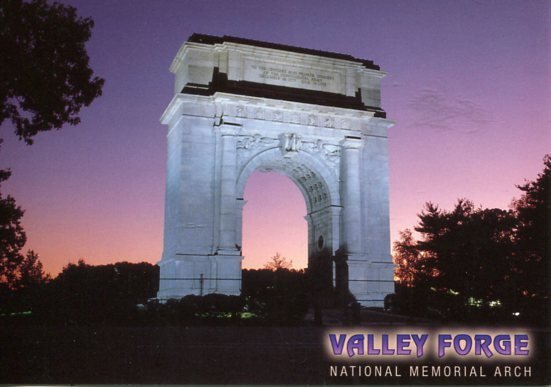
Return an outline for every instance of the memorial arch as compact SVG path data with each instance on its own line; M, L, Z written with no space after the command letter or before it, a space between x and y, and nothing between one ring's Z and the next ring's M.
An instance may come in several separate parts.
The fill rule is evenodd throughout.
M307 208L309 268L323 251L333 258L333 282L345 287L364 306L382 306L385 295L393 292L393 268L390 251L388 207L388 177L387 132L392 125L380 105L380 81L384 74L373 62L344 55L235 38L194 34L182 45L170 69L176 76L174 96L160 120L168 126L167 175L163 255L160 263L161 275L158 299L179 298L188 294L220 293L238 295L241 287L243 191L250 174L256 170L276 171L289 177L298 187L304 196Z

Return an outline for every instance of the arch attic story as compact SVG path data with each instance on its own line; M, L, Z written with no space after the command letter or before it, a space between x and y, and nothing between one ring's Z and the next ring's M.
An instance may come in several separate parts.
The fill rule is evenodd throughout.
M382 306L384 297L394 290L389 228L387 132L393 123L387 120L380 102L381 79L385 74L373 62L346 55L236 38L194 34L180 48L169 70L175 75L174 96L160 119L168 128L167 172L163 254L160 263L159 299L181 298L186 295L215 293L239 295L241 287L243 193L248 178L254 170L276 171L289 177L303 193L307 208L309 268L315 267L322 257L329 257L330 285L351 293L363 306Z

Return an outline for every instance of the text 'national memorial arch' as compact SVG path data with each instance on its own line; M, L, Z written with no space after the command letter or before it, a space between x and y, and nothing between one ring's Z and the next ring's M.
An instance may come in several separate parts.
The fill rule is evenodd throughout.
M240 294L241 285L243 192L248 178L255 170L276 171L289 177L303 193L307 207L309 268L320 266L317 261L327 258L333 285L350 292L363 306L382 306L385 295L393 292L393 267L390 253L388 183L387 131L393 125L380 106L380 84L384 73L372 62L345 55L236 38L194 34L181 47L169 69L175 74L174 96L162 117L162 123L168 125L167 175L163 256L160 262L161 272L159 299L179 298L189 294L217 293L235 295Z

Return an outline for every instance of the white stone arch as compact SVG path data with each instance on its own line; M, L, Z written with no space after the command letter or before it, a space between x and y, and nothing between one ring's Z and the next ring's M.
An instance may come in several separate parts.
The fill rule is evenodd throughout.
M364 306L382 306L384 297L393 291L393 277L389 233L387 130L392 126L380 104L380 81L384 74L373 62L344 55L228 37L216 37L194 34L181 48L170 67L176 78L174 96L160 120L168 126L167 169L163 254L160 263L159 299L177 298L190 294L220 293L238 295L241 288L241 261L243 190L250 174L257 169L273 169L290 177L302 192L307 206L309 267L319 235L326 237L329 260L334 260L346 275L340 282Z

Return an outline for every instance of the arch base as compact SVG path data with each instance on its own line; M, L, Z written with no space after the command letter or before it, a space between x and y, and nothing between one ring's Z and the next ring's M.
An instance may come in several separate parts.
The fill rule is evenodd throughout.
M243 257L240 255L186 255L168 258L164 258L159 264L160 268L160 280L159 289L157 297L160 301L171 299L179 299L188 295L204 295L214 293L229 295L240 295L241 291L241 264Z
M353 260L349 258L347 262L348 268L348 282L349 290L359 304L365 307L384 307L384 298L389 294L394 292L394 283L391 279L393 276L393 266L391 263L377 262L369 262L358 260Z

